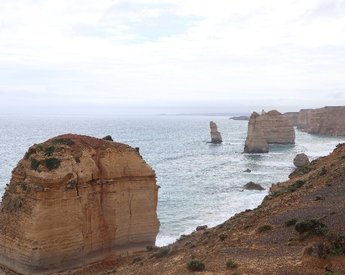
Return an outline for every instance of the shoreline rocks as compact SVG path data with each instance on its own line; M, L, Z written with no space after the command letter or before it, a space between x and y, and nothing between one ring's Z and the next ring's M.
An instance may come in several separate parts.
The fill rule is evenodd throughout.
M73 268L104 259L111 254L145 250L146 246L154 245L159 228L159 221L156 214L158 191L154 171L139 155L135 149L123 144L85 136L68 134L53 138L45 142L31 147L13 171L11 180L2 198L0 217L0 264L20 273L27 274L44 274Z
M222 138L220 133L217 128L217 124L215 122L211 121L210 122L210 131L211 139L211 143L215 144L219 144L222 143Z
M310 163L309 159L307 155L303 153L299 154L297 154L294 159L293 162L294 165L298 168L303 167L309 164Z
M244 189L249 190L260 190L258 191L266 190L259 184L257 184L253 182L249 182L243 186Z

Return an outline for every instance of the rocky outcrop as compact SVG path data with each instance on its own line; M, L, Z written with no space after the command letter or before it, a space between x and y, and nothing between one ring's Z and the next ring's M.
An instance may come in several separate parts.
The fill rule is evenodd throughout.
M292 126L297 126L298 124L298 118L299 112L287 112L283 114L289 121Z
M317 109L306 109L300 111L298 117L297 128L303 131L311 134L315 134L335 136L345 136L345 106L331 106Z
M260 191L265 189L259 184L257 184L253 182L249 182L243 186L244 189L251 190L258 190Z
M126 145L85 136L73 135L63 135L31 147L13 171L11 180L2 198L0 217L0 263L12 270L25 274L44 274L88 264L105 258L114 253L142 250L149 245L154 245L159 226L156 212L158 189L155 178L155 173L138 154L136 150Z
M244 152L247 153L267 153L269 149L268 144L264 136L259 120L260 116L258 113L254 112L251 116L249 120L248 125L247 137L245 143Z
M309 164L310 163L309 159L307 155L303 153L299 154L297 154L294 159L293 161L294 165L298 168L303 167Z
M210 131L211 139L211 143L217 144L222 143L222 138L220 132L218 131L216 123L212 121L210 121Z
M267 112L267 113L263 111L263 115L259 115L259 114L255 112L252 114L248 124L248 129L244 152L247 153L263 153L268 152L268 144L295 144L295 132L293 127L287 118L279 112L275 110Z
M259 117L258 121L263 131L266 140L268 144L295 144L295 132L293 127L287 118L279 112L275 110L272 110Z

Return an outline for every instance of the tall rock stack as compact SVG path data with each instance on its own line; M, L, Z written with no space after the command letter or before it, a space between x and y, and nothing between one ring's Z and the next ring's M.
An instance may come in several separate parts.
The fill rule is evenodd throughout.
M73 135L63 135L31 147L13 171L11 180L2 198L0 217L0 263L10 269L23 274L44 274L80 266L103 259L111 254L145 249L149 245L154 245L159 228L159 222L156 214L158 190L155 177L155 173L136 151L127 145L85 136Z
M222 143L222 138L220 133L217 128L217 126L215 122L211 121L210 124L210 131L211 139L211 143L218 144Z
M295 132L293 127L286 116L282 115L279 111L274 110L268 112L261 115L255 112L251 116L248 125L247 139L246 139L244 151L246 153L268 153L268 144L295 144Z
M253 112L251 116L250 117L248 124L248 130L247 137L245 143L244 152L247 153L267 153L269 149L269 147L264 135L262 128L258 120L260 117L259 113Z

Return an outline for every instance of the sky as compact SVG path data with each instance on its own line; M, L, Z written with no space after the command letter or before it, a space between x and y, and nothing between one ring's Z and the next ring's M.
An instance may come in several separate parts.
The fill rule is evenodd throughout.
M277 109L283 111L293 111L303 108L322 107L326 105L345 105L345 0L260 0L126 0L0 0L0 114L22 113L27 114L107 114L138 113L247 112L264 109Z

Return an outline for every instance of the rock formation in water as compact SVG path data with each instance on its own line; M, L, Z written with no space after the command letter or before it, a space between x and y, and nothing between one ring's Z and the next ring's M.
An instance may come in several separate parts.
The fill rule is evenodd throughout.
M263 112L263 115L259 115L258 113L254 112L251 117L248 124L248 131L245 146L244 153L263 153L268 152L268 144L294 144L295 140L295 132L293 127L287 118L279 112L274 110L267 112Z
M303 153L301 153L296 155L293 161L294 165L298 168L303 167L309 164L310 163L309 159L307 155Z
M211 143L217 144L222 143L222 138L220 132L218 131L216 123L212 121L210 121L210 131L211 139Z
M262 130L261 125L259 122L260 115L258 113L254 112L253 113L250 118L248 124L248 128L247 137L245 143L244 152L247 153L267 153L269 149L268 144L264 136L264 134Z
M306 109L300 111L298 117L297 128L301 130L311 134L315 134L335 136L345 136L345 106L332 106L316 109Z
M289 121L292 126L297 126L298 124L298 118L299 112L287 112L283 114Z
M20 273L27 274L47 273L71 268L102 260L112 254L141 250L154 243L159 229L159 222L156 214L158 190L154 172L138 154L136 150L126 145L90 137L69 134L57 137L31 147L13 171L11 180L2 198L0 217L0 264Z
M279 112L275 110L272 110L259 117L258 119L261 129L263 130L264 136L268 144L295 144L295 131L293 127L287 118Z
M251 181L252 182L249 182L243 186L244 189L251 190L258 190L260 191L265 189L259 184L255 183Z

